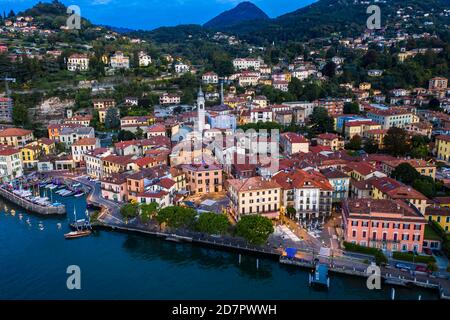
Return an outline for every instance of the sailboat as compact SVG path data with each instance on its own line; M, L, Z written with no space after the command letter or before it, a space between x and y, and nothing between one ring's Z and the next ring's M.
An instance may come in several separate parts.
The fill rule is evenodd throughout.
M91 234L92 233L91 230L87 229L83 230L83 227L80 227L76 216L76 209L74 205L74 210L75 226L76 230L68 233L64 234L65 239L74 239L87 236Z

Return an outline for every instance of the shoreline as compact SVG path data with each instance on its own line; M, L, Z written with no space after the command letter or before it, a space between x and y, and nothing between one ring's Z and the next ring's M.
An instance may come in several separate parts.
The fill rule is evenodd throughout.
M100 220L91 224L93 228L100 228L123 232L130 232L143 235L148 235L161 238L165 238L166 241L173 241L179 243L192 243L228 251L243 252L255 255L268 257L272 259L277 259L280 264L306 268L311 270L315 266L313 261L300 262L298 258L292 259L284 258L280 252L274 249L268 250L262 250L256 247L252 248L245 246L234 245L230 243L226 244L222 241L210 241L193 237L188 237L174 233L147 230L130 226L126 226L109 224ZM417 281L416 276L413 280L400 276L392 276L391 270L385 270L381 272L381 277L387 284L404 287L413 286L436 290L440 299L450 300L450 280L446 279L435 278L437 283L430 282L428 278L426 282ZM356 270L356 267L350 268L343 267L339 268L334 264L329 262L330 272L343 275L367 278L366 270ZM86 199L87 203L95 203L95 201L90 200L89 197L92 197L93 190L91 186L83 182L71 177L65 177L63 178L82 183L90 191ZM110 209L100 204L100 207L107 212ZM399 270L392 270L394 274Z

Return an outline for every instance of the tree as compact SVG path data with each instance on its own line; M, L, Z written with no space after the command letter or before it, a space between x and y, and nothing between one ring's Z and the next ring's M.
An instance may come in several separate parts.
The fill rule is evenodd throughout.
M144 131L139 127L138 126L135 134L135 135L137 139L142 139L144 135Z
M158 212L156 218L159 224L163 224L164 223L173 228L188 228L193 226L195 221L196 213L193 209L176 206L171 206L162 209Z
M334 77L336 72L336 69L337 67L335 63L331 61L330 61L323 67L322 72L322 74L330 78Z
M364 151L370 154L378 152L379 148L378 144L371 138L369 139L367 139L364 145Z
M136 217L138 214L138 206L137 204L127 203L128 204L124 204L120 209L120 212L123 217L127 219Z
M427 137L422 135L414 135L411 139L411 156L415 158L425 158L428 154L429 150L428 149L428 144L431 140Z
M270 235L274 232L273 224L270 219L259 215L248 215L243 217L236 223L236 234L244 238L248 241L253 244L260 245L265 243Z
M349 142L346 147L346 149L353 150L360 150L362 145L362 140L360 136L358 135L354 135Z
M201 232L205 232L205 233L218 235L219 234L225 234L230 226L230 223L226 215L222 214L217 214L213 212L207 212L201 214L197 221L196 225L196 229Z
M420 192L427 197L431 198L434 197L436 192L435 183L431 177L429 177L421 176L420 178L415 180L412 185L414 189L415 189Z
M384 151L394 156L403 156L407 154L410 150L409 138L407 131L401 128L391 127L388 131L384 139Z
M410 165L410 164L405 162L399 165L392 171L391 176L393 178L406 184L412 184L415 180L420 178L420 175L415 168Z
M135 140L136 138L135 134L133 132L126 130L120 130L118 134L117 139L119 141L126 141Z
M294 207L290 206L288 208L287 206L286 212L287 216L291 218L295 218L296 213L296 209Z
M14 125L19 126L26 126L29 124L28 111L26 105L18 101L17 100L13 107L13 109L12 116Z
M140 207L141 213L140 217L142 221L142 222L146 223L157 214L158 204L155 202L151 202L153 203L145 204L141 204Z
M359 114L360 112L360 108L358 104L359 103L352 102L350 103L345 103L344 106L344 114Z
M429 109L436 110L440 109L441 104L439 100L435 98L433 98L429 101L428 108Z
M119 127L120 125L120 121L118 109L115 107L111 107L106 111L105 120L105 127L108 129L115 129Z
M321 133L330 132L334 131L334 121L332 117L328 115L328 113L326 109L321 107L316 107L318 108L315 108L310 118L311 122L311 126L314 132L319 134Z

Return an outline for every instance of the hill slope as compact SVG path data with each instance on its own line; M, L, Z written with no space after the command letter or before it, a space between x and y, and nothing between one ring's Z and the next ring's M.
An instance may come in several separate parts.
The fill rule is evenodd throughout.
M246 22L242 22L222 29L219 31L232 32L255 43L278 41L301 40L317 37L328 36L335 32L350 36L362 32L366 27L366 21L369 16L366 12L368 5L366 1L354 0L320 0L315 3L277 18L263 21L257 24ZM440 22L445 23L445 18L439 15L445 8L450 10L450 0L411 0L407 1L401 0L390 0L383 2L377 2L381 9L382 27L387 26L391 31L395 29L393 25L402 19L395 15L399 8L411 7L406 12L412 16L420 16L420 12L428 12L433 9L435 13L432 17L410 20L413 28L423 28L424 19L435 21L435 24Z
M270 18L263 11L251 2L246 1L240 3L234 8L230 10L224 12L220 14L203 25L204 27L212 29L217 29L226 28L237 24L245 21L260 20L267 20Z

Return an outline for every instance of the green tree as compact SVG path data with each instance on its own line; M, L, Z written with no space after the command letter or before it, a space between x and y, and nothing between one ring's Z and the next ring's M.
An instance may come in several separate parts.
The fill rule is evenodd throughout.
M226 215L222 214L217 214L213 212L207 212L201 214L197 221L196 225L196 229L201 232L205 232L205 233L218 235L221 234L225 234L230 226L230 223Z
M349 142L346 146L346 149L351 150L360 150L362 145L362 140L360 136L358 135L356 135L352 137Z
M115 107L111 107L106 111L105 118L105 128L110 129L117 129L120 125L120 121L118 109Z
M266 243L268 238L274 231L273 225L270 219L259 215L247 215L249 216L244 216L237 222L236 227L236 234L244 238L248 241L253 244L260 245Z
M144 135L144 132L139 126L136 131L135 135L137 139L142 139Z
M344 114L359 114L360 112L360 108L358 104L359 103L352 102L350 103L345 103L344 106Z
M137 204L127 203L128 204L124 204L120 209L120 212L123 217L127 219L137 217L138 215L138 208L139 208Z
M411 185L415 180L420 178L420 175L415 168L410 165L410 164L405 162L399 165L392 171L391 176L392 178L407 184Z
M158 204L155 202L151 202L153 203L145 204L141 204L140 207L141 213L140 217L142 222L146 223L157 214Z
M160 210L157 214L156 218L159 224L163 224L164 223L173 228L189 228L193 226L195 221L196 213L192 208L187 208L176 206L169 206L171 207L166 207Z
M438 99L434 98L433 98L429 101L428 108L428 109L435 110L439 110L441 105L440 101Z
M415 180L412 184L413 188L420 192L427 197L431 198L435 196L436 192L436 186L434 181L431 177L421 176L420 178Z
M378 144L371 138L369 139L367 139L364 145L364 151L370 154L378 152L379 148Z
M314 109L312 114L310 118L311 122L311 126L314 132L319 134L321 133L330 132L334 131L334 121L332 117L328 115L328 113L326 109L321 107L318 107Z
M117 140L120 141L128 141L136 139L136 137L134 133L130 131L126 130L120 130L117 136Z
M384 139L384 151L394 156L403 156L407 154L410 150L409 137L407 131L401 128L391 127L388 131Z
M13 109L12 116L14 125L18 126L22 126L25 127L29 125L28 109L27 108L24 104L18 101L17 100L13 107Z

